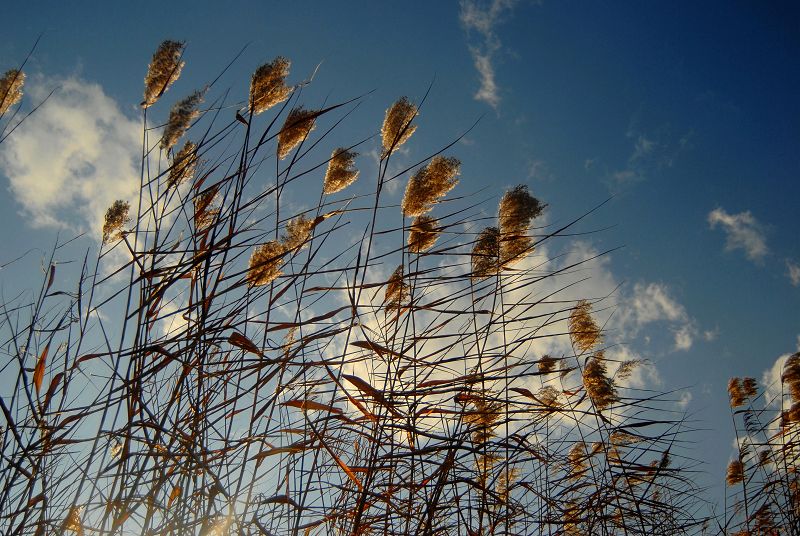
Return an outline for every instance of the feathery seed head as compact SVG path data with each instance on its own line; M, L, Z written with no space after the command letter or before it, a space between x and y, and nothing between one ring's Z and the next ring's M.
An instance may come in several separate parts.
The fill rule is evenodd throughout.
M103 244L118 240L122 237L122 227L127 224L130 220L128 216L130 207L129 203L121 200L116 200L109 208L105 214L103 230L103 236L102 240Z
M278 145L277 154L280 159L284 158L298 145L304 140L315 127L316 111L307 110L302 107L297 107L290 111L278 136Z
M601 334L600 329L594 320L591 315L591 304L585 300L581 300L573 309L569 318L569 332L573 343L580 353L587 352L597 345L601 339Z
M730 462L727 468L726 481L727 485L730 486L743 482L744 478L744 466L741 460L737 459Z
M219 187L213 187L198 195L194 199L194 221L196 230L200 231L211 225L219 213L219 207L216 206Z
M15 69L6 72L0 79L0 117L12 106L18 103L21 99L23 95L22 89L24 85L25 77L24 73Z
M352 152L342 148L334 150L328 165L325 177L323 190L325 194L332 194L340 191L352 184L357 179L359 172L354 166L354 161L358 153Z
M194 177L195 172L198 161L197 150L197 146L192 142L187 140L185 144L173 159L169 172L168 179L168 186L172 187L180 185Z
M286 229L286 235L283 236L282 241L287 251L295 250L304 246L309 237L314 226L314 221L306 218L303 214L287 222Z
M439 156L433 158L426 167L420 169L409 179L401 207L405 216L418 216L429 212L458 182L457 176L460 172L460 163L458 159Z
M175 104L171 109L168 121L163 133L161 141L161 148L166 151L172 148L184 134L192 122L199 116L200 112L197 108L203 101L204 97L204 91L197 91Z
M257 286L269 284L282 274L281 267L283 260L283 256L286 252L285 246L281 243L273 240L265 243L255 248L249 261L249 267L247 275L247 280L251 286Z
M617 379L623 380L628 379L636 368L642 364L642 360L635 359L633 360L629 360L623 361L617 369L615 375Z
M587 468L586 462L588 458L585 444L582 442L576 442L568 453L567 460L569 479L574 480L580 477L586 472Z
M757 389L757 383L755 379L751 377L746 377L742 379L742 390L745 396L751 399L755 398L758 392Z
M427 216L417 216L414 220L410 228L408 239L408 245L411 252L419 254L431 248L435 243L441 231L438 227L439 223L437 219Z
M539 216L545 207L539 200L529 194L527 186L519 185L505 193L500 202L498 217L501 236L501 250L500 254L502 267L506 268L521 260L529 253L533 251L533 240L527 235L528 228L532 219Z
M800 402L800 351L790 356L785 363L782 376L782 380L791 395L793 401Z
M417 126L411 124L417 113L417 107L413 104L404 96L394 103L386 112L381 131L382 137L382 151L381 158L385 158L406 142L416 130Z
M499 230L495 227L486 227L478 236L476 240L471 253L472 277L478 279L483 279L492 275L496 274L499 268Z
M167 40L162 43L154 54L148 69L145 79L144 101L140 104L144 108L153 105L179 77L186 62L181 61L185 43Z
M291 63L288 59L279 56L272 61L259 67L253 74L251 80L249 100L249 107L253 114L260 114L275 105L286 100L291 92L291 88L285 85L285 79L288 75Z
M384 299L384 303L387 311L399 310L405 302L409 299L410 291L408 284L404 280L403 265L399 265L388 280Z
M746 396L742 388L740 378L734 377L729 379L728 388L728 392L730 400L730 406L734 408L742 406L746 400Z
M548 354L545 354L538 362L538 369L540 373L544 374L548 374L554 371L556 366L557 360Z
M587 393L597 409L602 410L614 403L617 399L616 389L612 381L607 377L605 364L600 360L593 357L588 360L583 372L583 383Z

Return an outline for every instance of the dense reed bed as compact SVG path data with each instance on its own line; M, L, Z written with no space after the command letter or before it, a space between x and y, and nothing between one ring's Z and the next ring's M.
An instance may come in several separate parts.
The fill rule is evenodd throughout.
M427 150L409 169L393 172L392 157L425 125L418 114L426 102L400 97L375 124L381 154L373 166L359 170L357 152L374 138L370 131L360 140L336 140L337 126L355 112L363 97L336 104L303 103L304 83L293 83L290 60L280 57L255 69L248 95L217 94L213 84L170 103L171 87L185 68L182 43L167 40L155 53L145 78L140 197L114 202L96 236L98 254L85 256L73 287L54 285L59 250L56 246L35 300L3 305L2 408L0 524L6 534L427 534L587 534L664 535L701 533L704 504L691 480L696 465L686 450L687 425L663 394L632 389L624 382L639 364L607 359L596 299L568 301L559 290L542 292L577 266L556 268L536 253L543 243L566 238L579 218L556 229L538 222L548 207L523 186L495 194L497 209L458 188L461 167L454 142ZM780 484L769 491L774 523L797 494L794 473L782 469ZM9 70L2 82L2 114L17 102L23 78ZM285 201L289 191L302 187L318 200L301 212ZM570 350L556 356L538 352L542 339L566 338ZM386 187L397 180L407 184L401 206L386 201ZM765 509L747 491L746 520ZM355 184L367 183L369 194L349 194ZM745 475L752 471L751 457L743 456ZM753 479L728 475L736 486ZM162 128L151 116L169 117Z

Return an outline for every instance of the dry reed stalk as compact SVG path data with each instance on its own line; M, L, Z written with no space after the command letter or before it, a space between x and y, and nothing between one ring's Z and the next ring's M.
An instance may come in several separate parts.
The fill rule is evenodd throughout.
M381 129L382 143L382 151L381 158L385 158L395 151L408 140L415 131L417 126L411 124L417 113L417 107L413 104L404 96L394 103L386 112L383 124Z
M332 194L340 191L351 185L359 177L359 172L354 166L355 157L359 154L349 151L344 148L338 148L333 151L325 174L323 190L325 194Z
M293 89L285 85L285 80L288 75L291 63L288 59L279 56L272 61L259 67L253 74L251 78L249 97L249 109L255 116L287 99Z
M461 162L457 159L440 156L435 156L428 165L418 171L411 177L407 185L401 206L404 215L413 217L422 215L430 211L458 182L457 176L459 175Z
M182 69L186 63L182 61L184 43L174 41L164 40L154 54L145 77L144 101L140 104L145 109L155 104L158 100L180 76Z
M0 80L0 117L9 109L20 101L23 95L23 88L25 80L25 74L18 70L13 69L6 72Z
M303 107L297 107L290 111L279 134L277 154L279 159L283 159L313 131L315 127L315 122L318 112L304 109Z

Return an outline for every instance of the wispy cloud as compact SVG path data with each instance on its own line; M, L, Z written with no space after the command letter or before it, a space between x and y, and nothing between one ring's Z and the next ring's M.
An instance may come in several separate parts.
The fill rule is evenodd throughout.
M689 146L692 130L686 133L676 141L664 128L659 129L654 133L643 133L631 127L625 135L632 141L632 149L624 167L610 173L610 187L618 187L622 185L643 181L653 174L673 166L678 155ZM586 165L585 169L589 169L592 165Z
M740 249L744 251L748 259L755 262L761 262L768 252L765 235L763 227L749 211L732 214L720 207L715 209L708 214L707 219L710 228L714 229L719 226L726 233L726 250L730 251Z
M673 336L673 349L677 351L685 351L691 348L698 333L695 323L688 314L684 306L675 299L667 286L661 283L652 282L647 284L641 283L635 284L631 295L622 300L619 315L619 324L624 336L629 337L635 337L644 327L659 322L665 322L670 325Z
M9 179L11 192L33 226L69 226L75 228L91 227L99 233L105 211L115 199L132 200L138 191L142 128L140 122L123 114L114 100L105 94L101 86L72 77L60 80L41 78L30 86L29 91L33 101L42 101L51 87L60 87L38 112L28 119L23 126L0 147L0 169Z
M790 259L786 259L786 266L787 270L786 274L794 287L800 286L800 264Z
M496 27L506 13L513 9L519 0L492 0L488 4L474 0L461 0L459 17L462 24L468 32L477 32L481 38L480 42L469 47L475 67L480 77L480 86L474 97L477 100L485 102L497 110L500 101L500 91L496 81L493 61L496 54L502 49L502 44L496 32Z

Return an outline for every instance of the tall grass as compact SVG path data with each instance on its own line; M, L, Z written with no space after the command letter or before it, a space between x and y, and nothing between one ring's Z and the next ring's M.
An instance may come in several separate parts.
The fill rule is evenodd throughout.
M503 194L498 212L457 188L460 166L453 141L398 173L391 164L397 148L426 126L416 115L426 104L403 97L388 107L380 132L380 156L374 169L357 169L356 152L374 139L335 140L338 125L355 113L363 97L340 103L303 106L304 83L292 85L288 59L278 58L254 71L250 95L235 101L212 85L175 102L163 129L151 116L164 113L171 86L184 68L182 43L167 41L155 53L144 91L140 197L114 203L97 233L98 254L85 257L74 287L56 285L57 246L35 300L4 304L2 311L3 361L0 522L6 534L649 534L688 534L701 532L700 506L684 444L684 416L668 411L668 396L625 388L624 380L638 364L606 359L594 300L569 301L545 284L578 266L556 267L535 254L540 245L566 237L580 218L556 229L536 223L546 205L521 186ZM543 337L569 337L572 351L553 356L536 352ZM409 178L401 206L387 200L387 185ZM301 213L285 200L294 189L312 204ZM373 193L348 193L356 183Z

